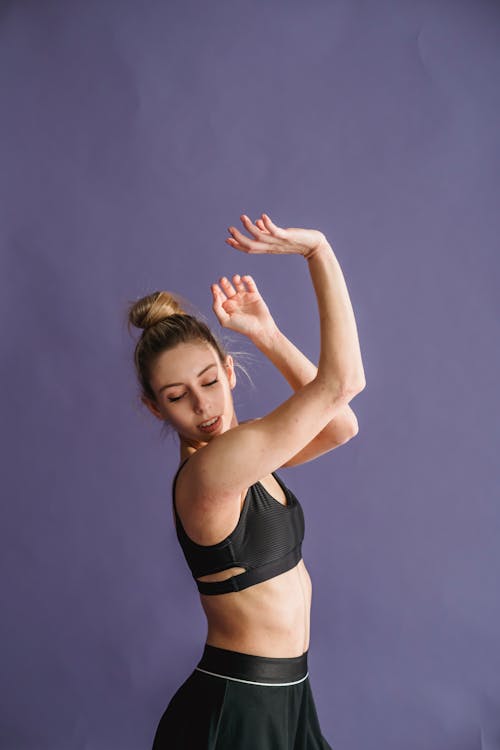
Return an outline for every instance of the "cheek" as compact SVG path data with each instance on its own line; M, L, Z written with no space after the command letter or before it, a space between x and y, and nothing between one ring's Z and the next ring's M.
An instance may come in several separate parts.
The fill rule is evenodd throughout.
M180 424L181 423L185 422L187 413L187 409L185 404L180 405L180 403L175 405L178 407L170 410L170 417L172 421Z
M223 391L221 395L221 399L223 399L227 405L232 406L233 400L233 394L231 389L229 385L229 383L227 383L224 387Z
M170 408L166 407L164 409L165 414L165 418L174 426L182 423L183 419L183 411L182 407L178 408L171 408L176 406L174 403L170 404Z

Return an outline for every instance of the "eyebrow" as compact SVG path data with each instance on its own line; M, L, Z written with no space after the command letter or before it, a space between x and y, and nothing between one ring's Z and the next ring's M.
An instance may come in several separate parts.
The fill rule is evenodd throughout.
M216 363L212 363L208 365L198 373L197 377L199 377L210 368L213 367L217 367ZM158 393L160 393L166 388L173 386L183 385L183 383L171 383L169 384L164 385L159 389Z

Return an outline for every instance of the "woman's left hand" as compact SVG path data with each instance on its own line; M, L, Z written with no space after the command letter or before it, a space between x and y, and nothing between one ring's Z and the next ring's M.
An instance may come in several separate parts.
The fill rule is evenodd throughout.
M237 274L233 278L233 284L225 277L221 278L219 282L211 285L213 300L212 308L220 323L224 327L246 335L250 338L260 336L276 327L275 323L265 302L259 292L256 284L252 277L248 275L241 276Z

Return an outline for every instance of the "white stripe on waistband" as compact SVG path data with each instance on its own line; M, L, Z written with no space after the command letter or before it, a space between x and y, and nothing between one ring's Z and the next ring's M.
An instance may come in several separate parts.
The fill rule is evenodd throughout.
M298 684L305 680L308 676L308 671L303 678L293 682L277 683L272 683L256 682L248 680L241 679L220 674L211 672L198 667L195 667L196 670L203 672L210 675L220 677L226 679L242 682L255 685L270 686L286 686Z

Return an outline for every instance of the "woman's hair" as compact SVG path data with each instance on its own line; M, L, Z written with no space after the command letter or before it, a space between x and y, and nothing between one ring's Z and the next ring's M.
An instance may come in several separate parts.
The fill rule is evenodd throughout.
M131 325L143 330L136 344L134 355L135 369L142 393L141 395L156 403L156 397L150 383L150 376L155 363L160 354L182 343L200 342L210 344L215 350L223 366L228 352L223 344L212 332L206 323L197 316L186 311L191 305L179 295L166 291L157 291L129 304L128 311L128 326L129 334ZM241 367L248 377L246 370Z

